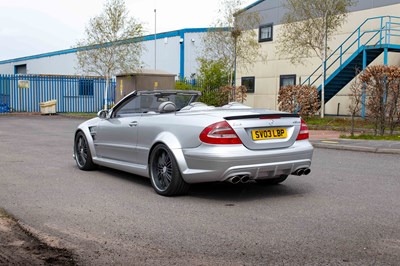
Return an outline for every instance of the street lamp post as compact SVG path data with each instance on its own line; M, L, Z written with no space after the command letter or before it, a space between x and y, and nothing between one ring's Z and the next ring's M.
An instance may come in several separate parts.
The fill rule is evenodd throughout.
M154 17L155 21L154 32L154 67L155 71L157 68L157 64L156 66L157 60L157 27L156 29L157 22L156 9L154 9Z

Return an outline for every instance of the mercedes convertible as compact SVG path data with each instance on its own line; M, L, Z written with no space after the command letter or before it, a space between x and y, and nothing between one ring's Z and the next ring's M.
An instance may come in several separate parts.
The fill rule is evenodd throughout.
M307 126L302 118L295 114L262 109L255 109L239 103L233 102L221 107L210 106L197 101L201 94L197 91L158 90L150 91L135 91L127 95L111 109L99 111L97 117L80 124L75 133L73 155L79 170L92 170L99 166L112 168L150 178L152 186L157 193L164 196L183 194L188 191L190 184L206 182L229 182L234 184L251 182L263 185L274 185L282 182L290 175L309 175L313 152L313 148L308 140L309 134Z

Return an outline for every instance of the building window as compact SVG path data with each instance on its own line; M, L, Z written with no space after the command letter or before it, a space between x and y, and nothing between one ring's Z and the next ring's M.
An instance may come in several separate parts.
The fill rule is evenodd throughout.
M93 96L94 94L94 82L93 80L85 79L80 79L79 82L79 95L82 96Z
M291 85L296 85L296 75L281 75L280 78L280 87Z
M261 25L259 28L259 42L263 42L272 41L273 39L273 24L267 24L265 25Z
M247 91L247 93L254 93L255 89L255 77L242 77L241 80L241 84L246 87Z
M15 65L14 68L14 74L21 74L26 75L27 73L27 65L25 64L21 64L23 65Z

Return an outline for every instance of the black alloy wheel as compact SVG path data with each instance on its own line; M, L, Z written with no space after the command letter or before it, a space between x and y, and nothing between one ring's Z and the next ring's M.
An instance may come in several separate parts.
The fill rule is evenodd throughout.
M74 150L75 158L78 168L82 170L91 170L95 169L95 164L93 163L91 154L89 146L86 138L83 132L78 132L75 138L75 143Z
M179 169L174 156L167 146L163 144L158 144L153 150L150 156L149 167L151 183L155 191L159 194L165 196L170 196L182 194L186 193L189 188L189 184L188 184L183 180Z

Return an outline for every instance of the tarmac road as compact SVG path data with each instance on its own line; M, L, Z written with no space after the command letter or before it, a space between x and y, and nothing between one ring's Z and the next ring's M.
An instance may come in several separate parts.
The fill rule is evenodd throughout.
M0 116L0 204L40 236L73 250L82 265L117 264L146 265L351 265L397 265L400 260L400 155L324 149L315 149L311 174L303 177L292 176L281 185L272 187L261 187L254 184L235 185L225 184L207 184L194 186L187 196L167 198L155 194L148 179L108 169L90 172L79 171L72 159L72 142L74 129L82 120L65 118L57 116Z

